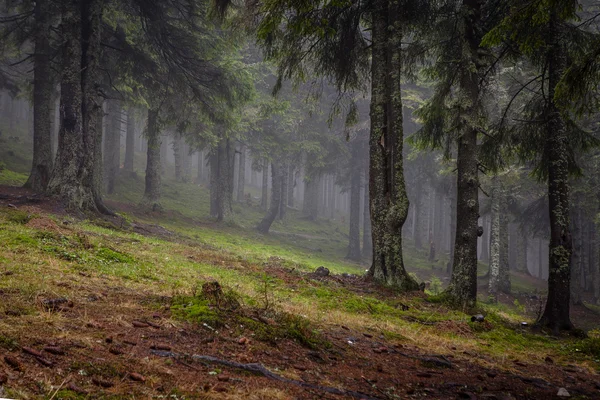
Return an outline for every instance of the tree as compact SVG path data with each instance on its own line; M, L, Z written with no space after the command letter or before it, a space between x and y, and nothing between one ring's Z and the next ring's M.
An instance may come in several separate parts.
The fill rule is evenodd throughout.
M34 15L35 20L34 41L33 95L34 121L34 143L32 167L30 175L25 186L39 192L45 191L48 184L53 166L52 147L51 115L54 83L50 60L52 49L50 42L50 33L52 25L52 18L56 13L52 1L46 0L39 0L35 2Z
M582 54L588 49L590 38L575 21L579 1L539 0L531 0L523 2L507 1L511 11L483 40L486 45L504 45L508 48L518 50L512 56L520 61L524 57L535 69L537 74L519 89L510 101L501 121L498 136L509 136L512 141L511 145L522 162L535 162L535 174L538 179L547 183L550 230L548 296L544 311L538 323L556 332L573 328L570 318L570 271L572 251L572 238L570 216L570 195L569 174L579 171L573 155L598 143L577 125L569 108L560 100L560 84L565 78L570 62L583 58ZM508 128L506 122L516 98L526 93L530 98L519 104L524 104L516 123Z

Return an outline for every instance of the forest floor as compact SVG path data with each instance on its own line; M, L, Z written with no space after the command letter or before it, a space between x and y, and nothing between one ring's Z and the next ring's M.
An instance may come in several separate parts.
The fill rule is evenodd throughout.
M442 277L443 261L427 264L419 252L407 252L407 267L420 278L431 281L427 293L401 294L378 286L363 277L364 265L343 261L344 234L333 224L281 223L273 228L284 235L258 235L249 226L260 212L230 226L218 225L186 212L184 187L166 184L166 202L182 201L180 212L174 202L161 214L139 211L132 201L114 196L109 205L120 214L115 218L91 220L68 215L58 204L16 187L0 186L0 397L23 399L143 398L366 399L426 398L439 399L549 399L568 392L573 399L600 399L600 354L599 315L585 306L574 311L575 324L588 330L588 337L556 337L521 326L534 321L541 303L543 282L527 276L512 275L514 284L525 291L501 298L500 304L480 303L478 311L485 315L484 323L470 322L470 314L450 309L436 301L433 275ZM332 273L322 277L314 271L319 266L326 266Z

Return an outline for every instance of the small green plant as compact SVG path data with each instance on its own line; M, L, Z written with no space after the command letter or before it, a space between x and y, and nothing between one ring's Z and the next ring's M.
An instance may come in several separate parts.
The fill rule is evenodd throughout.
M114 250L106 247L100 247L96 253L96 257L101 261L108 263L130 263L134 261L133 257L127 254L120 252Z
M439 295L442 291L442 283L440 279L436 276L434 276L430 279L430 283L429 290L433 295Z
M519 312L523 314L526 312L526 308L525 305L519 303L518 299L515 299L513 303L516 308Z
M35 215L33 215L24 211L16 210L14 211L9 213L8 216L8 220L11 222L18 224L27 224L31 219L35 217Z

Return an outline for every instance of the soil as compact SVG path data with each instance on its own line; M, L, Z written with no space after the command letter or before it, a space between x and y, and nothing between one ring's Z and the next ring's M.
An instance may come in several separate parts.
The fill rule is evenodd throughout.
M68 389L90 398L152 398L176 396L172 398L335 399L340 398L391 399L395 398L474 399L526 399L555 398L560 388L564 388L573 396L600 398L600 376L582 368L550 362L543 363L515 360L511 370L485 368L479 361L487 356L450 350L444 355L429 354L417 346L387 339L375 329L369 332L357 331L344 326L322 326L321 334L331 347L308 348L293 340L283 339L274 344L255 340L253 331L245 330L241 336L237 327L226 326L220 329L172 319L171 298L140 291L112 277L64 273L59 280L48 283L72 288L78 295L66 302L43 293L36 298L36 308L50 317L31 319L29 315L8 314L0 316L6 324L28 327L19 332L18 345L3 342L0 348L0 398L3 386L32 393L37 398L62 398L57 389ZM379 297L392 294L359 277L334 275L318 279L330 285L342 286L358 293L376 293ZM223 361L249 365L257 362L272 373L285 378L280 380L254 374L240 368L198 361L192 355L211 356ZM280 267L274 259L268 273L293 284L314 278ZM21 188L7 190L3 186L0 191L6 198L0 199L0 205L26 200L31 194ZM468 324L444 323L439 328L467 336L471 334ZM60 207L47 200L36 201L37 214L60 211ZM41 229L61 229L44 217L30 224ZM0 291L0 301L9 305L14 293ZM328 392L327 387L347 393L342 395ZM54 389L47 392L48 382Z

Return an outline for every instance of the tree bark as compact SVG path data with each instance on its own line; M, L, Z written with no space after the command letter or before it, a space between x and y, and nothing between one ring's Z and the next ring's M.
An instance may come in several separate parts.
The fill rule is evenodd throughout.
M183 167L183 151L182 138L180 134L177 132L172 135L173 142L172 140L172 148L174 156L175 172L175 177L176 181L181 182L183 179L183 175L182 171Z
M464 309L475 305L477 294L477 248L479 209L478 190L479 186L478 169L478 148L477 144L478 128L471 123L465 122L457 139L457 191L456 208L457 212L455 241L452 276L449 286L446 292L451 301ZM464 13L463 30L464 37L460 39L466 41L466 46L464 50L465 66L461 67L459 82L460 90L468 100L468 105L464 106L465 120L470 121L476 121L479 115L480 90L478 72L471 66L478 64L481 38L477 30L481 19L481 0L465 0L462 6L466 8Z
M44 192L48 184L53 165L51 112L53 112L53 85L50 58L51 49L49 41L51 25L50 18L50 0L36 0L34 12L36 25L34 36L35 45L34 56L33 101L33 156L31 172L25 186L37 192Z
M269 163L267 159L263 159L262 178L262 189L261 204L261 208L263 211L267 211L268 207L268 183L269 167Z
M280 164L281 174L281 197L279 209L279 219L281 220L285 219L287 212L288 195L289 171L289 162L285 162Z
M573 305L578 305L582 304L580 282L580 277L583 261L583 237L582 226L583 222L582 215L582 211L579 206L575 205L573 211L573 220L572 224L573 240L573 250L571 260L571 280L570 284L571 296L571 301Z
M63 50L63 64L61 80L61 112L62 122L59 135L59 143L56 160L51 178L48 184L47 192L61 199L68 210L111 213L103 204L100 193L95 190L95 179L94 174L96 162L98 126L96 118L99 114L98 109L102 105L98 98L98 65L101 54L100 39L102 11L103 3L97 0L65 0L61 3Z
M268 233L270 228L280 211L282 196L283 173L281 166L274 161L271 166L272 184L272 191L270 207L267 213L257 227L258 231L264 234Z
M135 138L135 124L134 111L132 107L128 108L127 116L126 139L125 148L124 171L132 175L134 171L134 160Z
M500 213L500 258L499 279L498 286L500 291L509 294L511 291L510 269L509 260L509 219L507 214L508 210L507 198L505 189L503 183L499 181Z
M246 146L242 144L240 147L240 151L238 171L237 192L236 196L238 202L244 202L245 200L244 196L245 182L246 155Z
M548 296L544 311L538 323L551 329L555 332L562 330L569 330L573 328L570 318L570 264L572 252L572 239L570 229L569 202L569 155L568 134L566 124L560 111L554 102L555 89L565 71L567 62L564 46L558 38L560 29L556 10L552 10L549 23L548 35L552 46L549 51L547 60L548 76L548 102L546 136L544 146L544 154L547 161L550 226Z
M161 194L161 150L162 139L160 131L159 118L159 109L148 109L147 136L147 160L145 182L145 190L142 203L152 209L158 211L162 210L162 206L160 202ZM163 163L167 160L162 160Z
M209 154L210 172L210 216L216 218L218 217L219 213L218 195L219 167L219 157L217 148L212 148Z
M321 177L320 175L311 176L309 181L305 182L305 190L304 197L303 212L304 218L312 221L316 221L318 217L319 190L320 185Z
M296 172L291 162L288 168L289 168L288 175L288 186L287 184L288 191L287 200L288 198L287 204L288 206L293 208L295 204L294 197L294 191L296 180Z
M371 224L369 194L369 185L368 178L369 177L365 176L364 189L364 199L363 204L364 208L363 213L363 240L362 257L365 259L372 259L372 237ZM368 164L367 166L367 173L368 171Z
M491 203L491 233L489 272L489 281L488 292L490 297L496 302L499 289L500 261L500 251L501 247L500 242L500 227L501 223L500 208L501 203L500 196L499 178L495 175L492 179L493 183Z
M230 139L222 139L219 144L217 150L217 165L218 169L217 173L218 179L216 183L217 195L216 199L217 203L217 221L219 222L231 220L233 212L232 206L233 186L233 166L235 153L230 144Z
M346 258L357 261L361 259L360 236L360 215L361 175L360 150L360 144L357 138L351 144L350 175L350 204L349 227L349 243Z
M113 194L115 189L116 179L119 171L120 157L121 114L121 108L120 101L111 99L107 101L108 126L105 133L104 148L104 177L106 188L106 192L109 194Z
M376 281L401 288L403 290L417 290L419 286L416 281L409 276L404 267L402 244L402 227L407 218L409 203L405 186L402 152L403 147L401 83L402 58L401 49L402 36L401 7L401 0L373 0L372 27L371 103L370 108L371 126L369 142L370 158L370 209L372 226L373 248L372 264L368 272Z

